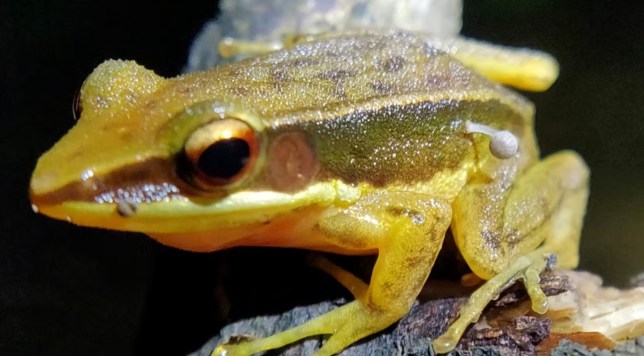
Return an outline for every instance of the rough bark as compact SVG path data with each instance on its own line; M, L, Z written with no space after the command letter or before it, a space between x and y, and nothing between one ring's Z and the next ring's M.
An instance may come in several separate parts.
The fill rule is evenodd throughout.
M511 287L489 305L478 322L470 327L452 355L531 355L538 354L569 355L635 355L644 354L644 336L617 345L601 333L573 330L569 334L561 327L571 328L571 315L583 314L578 309L560 300L586 298L585 293L601 294L583 285L587 283L597 287L597 282L592 275L581 273L569 274L547 271L542 276L541 285L547 296L560 295L559 300L554 299L549 313L542 317L530 312L526 293L520 284ZM444 331L454 319L467 297L431 299L417 303L406 317L385 331L353 345L339 355L345 356L372 355L434 355L430 341ZM246 338L267 336L297 325L343 304L344 299L307 306L298 307L280 315L263 316L239 321L226 326L212 339L192 355L210 355L214 347L221 342L236 342ZM325 337L319 336L266 354L273 355L310 355L322 345ZM573 320L578 324L583 321Z

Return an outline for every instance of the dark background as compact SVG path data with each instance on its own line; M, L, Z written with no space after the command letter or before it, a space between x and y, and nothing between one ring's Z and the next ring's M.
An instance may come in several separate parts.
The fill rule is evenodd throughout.
M326 289L332 282L311 283L309 278L296 280L292 275L310 273L297 252L272 250L228 252L223 261L215 255L191 254L165 248L140 235L81 228L33 214L27 199L28 178L37 158L73 125L72 101L82 82L95 66L107 58L131 58L163 75L176 75L184 65L190 42L205 21L216 13L215 1L184 1L167 4L114 0L107 2L72 0L68 1L6 0L0 1L0 170L1 174L0 287L0 355L66 355L181 354L196 348L220 327L216 317L222 305L214 291L221 281L232 278L245 282L252 292L232 296L247 308L230 311L236 317L256 313L253 301L270 299L276 311L291 307L280 286L302 284L304 302L335 293ZM629 278L644 269L642 260L644 221L644 157L643 153L644 77L644 6L637 2L587 1L534 1L530 2L466 0L463 35L502 44L542 49L553 54L561 63L561 78L548 93L528 95L537 103L537 132L544 155L566 147L580 151L592 169L591 198L582 243L581 267L601 274L611 284L626 285ZM241 271L249 260L254 269ZM288 266L280 262L294 255Z

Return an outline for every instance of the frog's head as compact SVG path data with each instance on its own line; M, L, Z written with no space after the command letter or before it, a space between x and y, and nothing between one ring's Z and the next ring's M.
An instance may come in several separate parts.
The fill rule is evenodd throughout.
M67 220L80 225L157 234L190 233L264 223L274 217L302 207L328 202L335 199L335 188L330 184L315 183L317 165L312 146L305 135L297 133L274 135L258 115L231 100L210 99L218 93L203 94L188 90L186 82L179 83L179 79L165 79L133 62L107 61L98 67L85 82L81 90L82 114L75 126L52 148L40 158L31 180L30 193L34 210L55 218Z

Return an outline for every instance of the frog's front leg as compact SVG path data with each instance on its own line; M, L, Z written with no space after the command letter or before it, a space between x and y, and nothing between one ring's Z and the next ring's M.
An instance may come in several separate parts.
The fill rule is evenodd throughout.
M220 355L247 355L257 352L281 347L313 335L330 334L329 338L318 352L318 356L335 354L356 341L381 330L394 323L408 312L427 278L442 244L444 236L451 220L451 209L448 203L410 192L381 192L363 197L351 207L333 212L320 220L318 227L325 235L329 243L348 249L359 251L378 251L378 256L367 290L356 293L357 299L345 305L296 327L269 337L236 345L220 345L214 352Z
M571 268L577 267L579 238L588 194L588 169L582 159L574 152L562 152L547 158L528 169L522 176L513 177L512 168L500 173L501 177L488 183L474 183L464 188L454 203L454 219L452 230L459 249L473 272L478 276L488 281L475 292L461 310L459 317L446 332L434 341L434 347L437 352L447 352L454 348L468 325L477 320L485 306L510 284L519 279L523 281L532 300L532 310L544 314L547 310L547 301L539 285L539 275L546 266L549 254L556 254L560 267Z

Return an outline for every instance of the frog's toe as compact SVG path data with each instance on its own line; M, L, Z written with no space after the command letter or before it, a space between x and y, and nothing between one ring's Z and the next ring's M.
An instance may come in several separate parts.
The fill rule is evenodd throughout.
M540 314L544 314L547 310L548 306L547 298L540 285L540 274L548 267L549 255L540 248L530 254L520 257L500 274L491 279L488 283L498 278L500 282L508 284L514 280L521 279L531 300L533 311Z
M328 356L335 355L354 343L359 340L385 328L398 320L408 311L407 308L400 309L394 308L390 310L380 309L375 310L361 302L354 302L347 305L346 317L336 322L334 331L314 356Z
M213 351L211 354L211 356L223 356L227 355L226 345L218 345Z
M243 345L220 344L215 348L211 354L211 356L251 356L252 352L245 350Z
M537 313L542 314L547 313L548 305L547 298L540 285L540 274L546 267L547 259L544 259L542 255L538 254L534 254L536 255L523 257L524 258L531 258L533 259L525 269L522 278L527 292L530 297L532 304L532 310Z
M455 348L459 341L460 336L451 334L450 333L446 333L435 339L434 338L433 345L434 351L439 354L447 353Z

